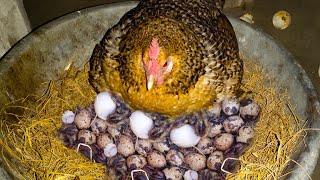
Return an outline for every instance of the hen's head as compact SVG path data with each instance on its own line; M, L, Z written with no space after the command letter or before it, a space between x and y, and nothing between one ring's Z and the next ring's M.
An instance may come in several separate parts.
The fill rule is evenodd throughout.
M172 57L166 55L166 54L160 47L158 39L156 37L151 40L149 47L145 50L145 51L143 55L143 65L146 77L146 81L147 83L146 85L148 90L151 90L153 86L158 86L162 84L163 84L166 75L167 76L172 70L173 66L173 62Z

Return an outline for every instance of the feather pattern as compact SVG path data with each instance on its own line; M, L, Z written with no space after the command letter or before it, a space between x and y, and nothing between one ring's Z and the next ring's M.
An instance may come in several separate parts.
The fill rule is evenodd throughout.
M142 0L138 5L123 16L118 23L108 30L102 40L94 49L90 62L89 81L96 91L112 90L121 94L133 107L162 113L170 115L178 115L182 113L194 111L208 105L215 100L235 95L241 83L243 71L243 63L239 56L239 51L236 36L230 23L221 10L224 0ZM168 58L172 61L170 72L165 73L161 80L162 84L148 92L146 85L146 73L144 69L145 59L150 59L150 69L161 72L157 64L166 67Z

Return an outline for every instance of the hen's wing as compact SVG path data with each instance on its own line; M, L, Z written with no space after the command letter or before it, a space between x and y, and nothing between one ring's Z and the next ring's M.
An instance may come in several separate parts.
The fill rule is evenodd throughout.
M120 43L126 34L129 26L132 20L136 18L140 14L136 12L139 10L135 8L125 14L116 25L109 29L105 34L101 41L95 47L89 61L90 66L89 77L89 82L96 92L100 92L107 89L106 84L106 76L110 76L111 72L109 71L119 71L118 67L119 65L119 61L118 56L121 50L120 47ZM114 80L118 80L115 77Z
M89 61L90 65L89 76L89 82L90 84L94 89L97 92L101 91L102 87L101 88L101 84L106 84L100 81L104 81L103 75L103 71L102 67L103 61L104 60L106 56L106 52L104 48L104 47L101 46L101 44L97 44L94 49L90 59Z
M208 84L214 87L217 94L217 98L220 99L226 97L234 96L240 85L242 79L243 71L243 62L239 56L239 51L236 37L232 26L225 15L220 12L217 16L217 30L212 34L215 39L214 41L208 41L206 49L209 49L209 56L208 64L205 68L206 74L205 73L206 80Z

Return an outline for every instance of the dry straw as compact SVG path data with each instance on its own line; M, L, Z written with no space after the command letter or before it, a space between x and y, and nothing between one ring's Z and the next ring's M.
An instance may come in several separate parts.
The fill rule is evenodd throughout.
M88 106L93 100L95 95L87 80L87 66L85 70L77 71L73 68L68 69L62 79L48 83L48 88L43 95L39 97L30 95L29 97L11 103L1 109L2 117L0 146L2 155L1 158L6 168L15 176L22 179L99 179L106 178L106 168L104 165L92 162L74 150L65 147L61 141L57 138L57 132L61 125L61 114L66 110L73 110L79 105L83 107ZM260 119L255 128L256 133L252 147L247 150L244 155L236 160L241 162L240 168L238 172L232 174L228 174L228 179L276 179L287 176L290 172L290 169L283 173L288 164L295 161L291 159L291 155L296 152L296 148L303 140L307 133L303 128L301 121L294 113L294 109L290 104L286 93L279 94L276 90L275 84L267 83L269 79L261 74L261 69L250 63L246 62L246 69L244 75L244 83L242 89L245 91L244 96L249 96L255 99L261 106L262 111L260 117ZM37 103L30 103L30 99L37 99ZM14 112L20 112L23 110L23 114L11 113ZM13 122L12 118L19 121Z

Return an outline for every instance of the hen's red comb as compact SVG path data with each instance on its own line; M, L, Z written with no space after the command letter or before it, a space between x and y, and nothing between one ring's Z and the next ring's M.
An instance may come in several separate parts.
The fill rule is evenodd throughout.
M158 40L157 38L153 38L151 43L149 47L149 58L155 60L157 59L160 51L160 49L159 45Z

